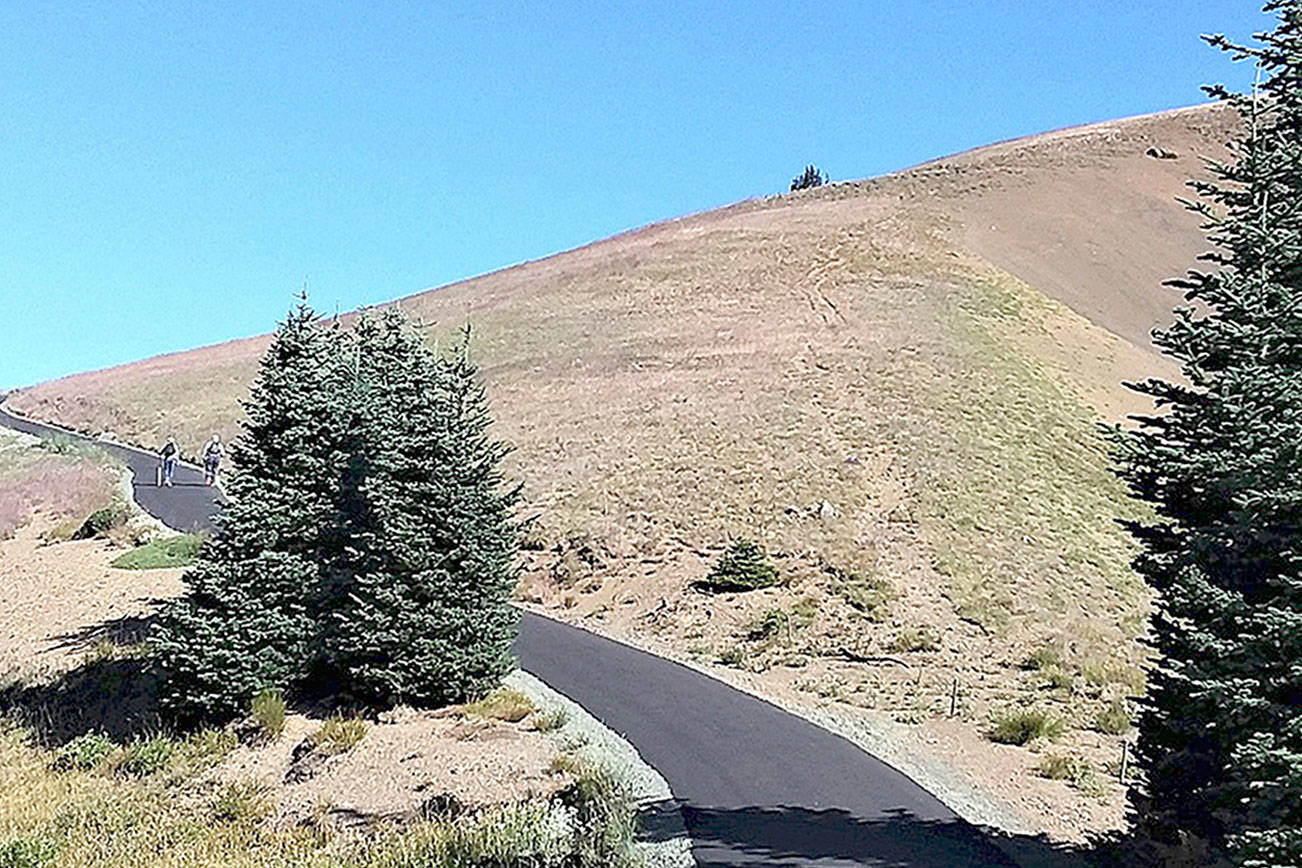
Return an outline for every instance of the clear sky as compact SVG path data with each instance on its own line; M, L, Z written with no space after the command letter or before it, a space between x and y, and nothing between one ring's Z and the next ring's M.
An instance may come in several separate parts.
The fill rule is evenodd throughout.
M1243 87L1250 73L1199 42L1199 34L1218 30L1242 38L1268 24L1251 0L917 0L791 3L787 0L672 2L438 2L168 3L161 0L70 3L0 2L0 389L270 330L304 280L319 310L352 309L573 247L630 227L779 191L810 161L840 180L870 176L993 140L1200 102L1199 85L1219 80Z

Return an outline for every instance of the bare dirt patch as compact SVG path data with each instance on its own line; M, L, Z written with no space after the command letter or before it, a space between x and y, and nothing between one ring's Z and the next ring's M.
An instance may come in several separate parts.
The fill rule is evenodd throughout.
M252 781L261 786L273 804L276 822L288 825L321 824L340 829L366 830L382 822L410 822L432 815L548 797L570 782L568 775L552 770L557 748L547 736L535 730L531 718L517 722L468 718L456 706L433 713L401 709L365 722L365 734L355 745L343 750L314 747L312 740L327 719L294 714L287 719L284 732L272 745L240 746L216 772L218 779L231 784Z
M123 551L108 541L97 539L49 544L43 537L51 522L49 518L28 524L11 539L0 541L0 672L40 673L61 671L75 665L101 641L124 645L140 640L145 621L159 599L171 597L181 591L180 570L127 571L110 568L108 564Z

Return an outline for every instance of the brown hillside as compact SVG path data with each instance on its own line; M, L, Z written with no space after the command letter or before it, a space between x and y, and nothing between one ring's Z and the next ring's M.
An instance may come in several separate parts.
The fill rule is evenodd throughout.
M661 224L400 301L439 340L470 320L501 434L511 441L542 550L532 554L522 593L529 601L677 653L725 661L755 673L762 689L818 696L849 714L865 708L934 728L953 761L999 783L1042 827L1067 835L1076 821L1096 828L1116 821L1116 796L1062 807L1064 784L1026 779L1034 758L991 755L943 729L953 682L963 684L962 716L973 739L991 715L1017 704L1044 705L1072 725L1069 748L1101 766L1116 747L1116 737L1087 732L1099 712L1142 683L1139 635L1147 613L1147 594L1127 566L1130 548L1113 519L1135 512L1108 471L1095 423L1143 406L1118 386L1121 380L1169 370L1145 339L1178 299L1159 282L1188 268L1204 246L1194 222L1174 200L1187 177L1230 136L1230 119L1217 108L1197 108L1053 133L969 152L887 177L751 202ZM22 391L10 404L34 416L153 444L174 431L194 450L213 429L230 433L263 340L258 338L69 378ZM786 584L775 590L712 599L690 589L731 536L757 537L775 554ZM1048 675L1020 666L1030 652L1047 648L1057 659ZM1176 152L1170 161L1144 155L1149 146Z

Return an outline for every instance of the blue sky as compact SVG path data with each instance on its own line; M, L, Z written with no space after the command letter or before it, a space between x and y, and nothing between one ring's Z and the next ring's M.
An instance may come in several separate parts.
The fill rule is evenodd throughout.
M893 2L671 2L203 4L117 1L110 3L3 3L0 17L0 389L270 330L304 280L319 310L351 309L573 247L630 227L778 191L809 161L841 179L870 176L983 143L1053 128L1200 102L1199 85L1219 80L1243 87L1250 72L1200 43L1199 33L1219 31L1243 38L1269 24L1249 0L900 0Z

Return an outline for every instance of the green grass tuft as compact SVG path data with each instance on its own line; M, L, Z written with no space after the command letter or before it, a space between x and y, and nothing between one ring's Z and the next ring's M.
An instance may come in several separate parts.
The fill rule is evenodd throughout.
M192 534L184 534L175 536L154 540L125 553L114 560L110 565L115 568L137 570L185 567L192 564L204 542L204 536Z
M147 777L158 773L168 768L173 758L177 753L177 744L166 736L158 735L145 739L137 740L128 746L119 768L123 773L137 777Z
M288 709L287 704L281 691L272 689L263 691L252 702L250 708L250 719L263 737L273 740L283 734Z
M353 748L364 738L369 726L365 720L357 718L332 717L324 722L321 727L308 736L310 742L320 751L329 755L342 754Z
M118 745L106 736L98 733L87 733L76 738L64 745L56 751L52 765L55 769L88 771L103 765L118 748Z
M991 740L1003 744L1023 746L1037 739L1055 739L1065 731L1065 726L1062 720L1042 710L1017 708L1004 711L995 715L990 733Z
M42 868L52 863L58 855L58 846L52 841L42 838L16 838L0 846L0 868Z
M1099 712L1094 721L1094 728L1101 733L1112 735L1121 735L1129 731L1132 726L1132 720L1128 702L1122 697L1115 697L1108 706Z
M269 814L269 805L267 801L265 787L258 782L250 781L241 783L229 784L220 791L212 803L212 815L216 821L224 823L243 823L256 822Z

